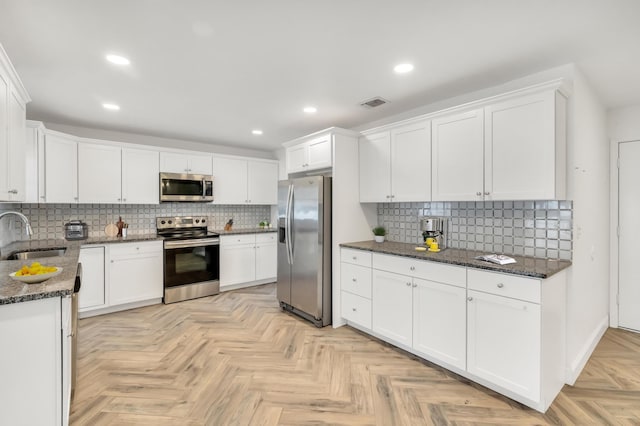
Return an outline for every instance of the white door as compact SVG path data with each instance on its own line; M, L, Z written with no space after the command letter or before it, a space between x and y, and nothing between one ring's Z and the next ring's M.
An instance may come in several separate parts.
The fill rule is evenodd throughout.
M189 156L189 173L193 174L212 175L212 155L202 155L200 156Z
M185 154L174 153L160 152L160 171L167 173L189 173L189 156Z
M247 197L250 204L277 205L278 174L278 163L254 161L248 161L247 190Z
M124 148L122 152L122 202L130 204L159 204L159 152L152 151L132 149Z
M10 201L24 201L26 190L26 173L25 169L26 161L25 143L26 113L25 108L19 99L17 93L12 90L9 95L9 119L8 162L8 179L10 187Z
M640 141L619 143L619 157L620 161L619 174L619 305L619 326L640 331L640 269L638 265L640 258L637 244L640 238L640 190L638 183L640 179Z
M82 265L82 277L81 288L78 296L79 308L80 311L105 305L105 267L104 262L105 260L104 247L84 247L80 249L79 261Z
M8 109L9 83L5 76L0 73L0 200L9 200L9 190L8 153L8 145L9 141L7 132L9 121Z
M277 277L277 245L274 238L274 242L256 242L256 252L255 275L255 279L258 280L273 278Z
M163 261L161 252L156 252L142 253L138 255L125 255L121 256L115 255L113 247L111 249L112 254L110 264L109 295L109 304L113 306L116 305L159 298L163 297Z
M312 140L308 142L308 155L307 170L324 168L332 166L332 146L331 142L332 136L328 135L317 139Z
M286 153L287 173L293 173L305 170L306 165L308 161L308 147L307 143L306 143L287 148Z
M408 347L412 346L412 278L407 276L373 269L372 278L372 330L400 344Z
M222 242L220 249L220 288L231 285L250 282L255 280L255 257L256 259L255 243L251 244L246 244L227 246Z
M418 352L454 366L462 370L466 370L466 292L465 288L414 278L413 291L413 348Z
M78 203L78 175L77 152L77 142L57 135L46 134L45 139L45 197L47 203Z
M384 132L376 134L360 137L358 145L359 149L359 184L360 202L392 202L391 195L392 195L390 177L391 171L390 132Z
M431 146L430 121L425 121L420 123L408 125L392 129L391 134L391 191L393 202L410 202L431 201Z
M483 199L484 186L483 181L484 177L483 164L484 153L483 110L480 109L438 118L432 120L432 201L474 201Z
M541 343L540 306L532 303L476 291L468 290L467 317L467 371L472 374L498 385L534 401L540 401L540 360Z
M80 203L102 203L115 204L121 202L121 148L117 147L102 145L96 145L80 143L78 146L78 194Z
M216 156L213 161L214 167L213 174L214 178L213 184L214 204L231 204L233 205L244 204L248 203L247 188L247 161L242 159L220 157Z

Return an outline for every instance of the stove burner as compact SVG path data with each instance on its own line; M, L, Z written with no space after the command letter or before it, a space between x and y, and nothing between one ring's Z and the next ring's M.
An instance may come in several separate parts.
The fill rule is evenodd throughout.
M207 217L160 217L156 218L157 234L171 240L180 239L193 239L207 237L216 237L220 234L208 232L207 228Z

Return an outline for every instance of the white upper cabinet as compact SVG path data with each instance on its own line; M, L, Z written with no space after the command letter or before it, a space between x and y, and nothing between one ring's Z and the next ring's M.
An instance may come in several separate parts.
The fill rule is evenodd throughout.
M26 160L25 153L26 109L26 105L30 100L2 47L0 45L0 201L24 201L26 196L25 171Z
M431 200L431 158L430 121L426 121L395 127L388 131L367 135L360 138L359 142L360 202L390 202L427 201Z
M433 158L432 165L433 201L450 201L481 200L484 191L483 178L483 156L484 152L483 139L484 114L482 109L469 111L432 119L432 136Z
M78 147L78 203L106 203L110 204L122 202L121 189L121 147L80 143Z
M212 156L207 154L197 155L169 152L160 152L160 171L168 173L178 173L197 174L212 175Z
M554 90L489 105L485 109L485 199L497 200L536 199L565 199L565 115L566 111L565 98Z
M273 205L277 204L278 163L274 161L266 160L252 160L234 157L228 157L215 155L213 160L214 170L214 204L263 204Z
M46 133L45 136L45 147L44 151L45 167L44 174L45 174L43 195L47 203L78 203L78 144L75 140L57 133L55 134Z
M286 149L286 157L287 173L295 173L332 167L332 135L328 134L291 146Z
M145 150L126 148L122 148L122 202L130 204L159 204L159 152Z

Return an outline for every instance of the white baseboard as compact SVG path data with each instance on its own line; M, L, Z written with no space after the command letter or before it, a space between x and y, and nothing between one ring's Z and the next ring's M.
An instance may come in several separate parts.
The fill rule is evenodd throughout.
M220 285L220 292L225 292L227 291L239 289L251 287L264 284L272 283L276 281L276 278L269 278L260 280L236 284L225 286Z
M95 316L101 315L132 309L153 305L162 303L162 297L157 299L152 299L143 301L135 302L112 306L103 307L103 308L85 310L83 311L79 311L79 319L87 318Z
M607 314L601 321L596 328L591 334L586 342L575 358L571 362L567 362L566 375L565 383L573 386L592 354L600 340L608 328L609 318Z

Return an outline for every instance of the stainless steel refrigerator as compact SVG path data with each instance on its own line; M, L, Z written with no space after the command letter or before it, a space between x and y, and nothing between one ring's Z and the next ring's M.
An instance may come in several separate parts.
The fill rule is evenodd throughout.
M278 270L277 295L280 305L283 309L294 313L312 322L319 327L331 324L331 177L313 176L280 181L278 189Z

